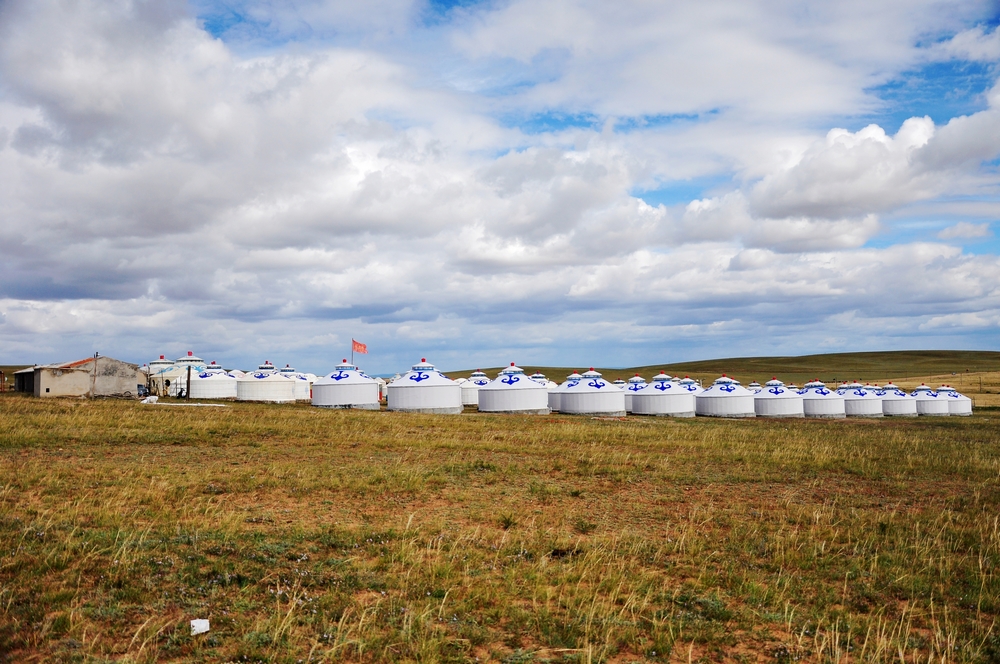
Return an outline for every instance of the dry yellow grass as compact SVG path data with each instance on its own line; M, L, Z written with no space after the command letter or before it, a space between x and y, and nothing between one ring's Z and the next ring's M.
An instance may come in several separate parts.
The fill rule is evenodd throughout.
M898 421L739 421L644 419L609 421L569 417L431 416L243 404L211 409L150 407L124 402L47 401L8 396L0 399L0 649L10 661L543 661L721 660L984 661L1000 655L995 620L1000 609L1000 490L1000 414L988 410L969 418ZM210 633L192 638L187 622L204 616L213 622Z

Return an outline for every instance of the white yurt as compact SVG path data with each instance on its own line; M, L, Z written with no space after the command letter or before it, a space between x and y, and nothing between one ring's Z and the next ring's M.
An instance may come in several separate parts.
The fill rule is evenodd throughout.
M627 384L625 380L619 378L615 380L611 383L620 389L624 390L626 388Z
M854 382L839 390L838 394L844 398L846 417L857 417L876 418L883 417L883 409L880 396L875 392L868 390L858 382Z
M469 379L461 383L462 405L479 405L478 394L478 390L491 382L486 373L478 369L470 375Z
M694 417L696 412L696 399L695 394L678 383L672 382L671 377L662 372L658 375L654 376L651 382L643 385L638 390L631 393L631 413L638 415L646 415L684 417Z
M943 385L937 389L939 394L946 398L949 406L949 414L956 416L971 416L973 413L973 402L970 398L960 393L951 386Z
M713 385L696 394L696 413L701 416L734 418L755 417L754 400L754 393L739 385L732 379L723 374L723 376L715 380Z
M316 379L312 386L312 405L318 407L344 409L359 409L376 410L380 409L380 394L378 381L368 376L344 359L331 373Z
M754 392L759 392L762 388L761 384L754 380L747 385L747 389L748 389Z
M548 403L550 410L558 413L561 409L561 395L570 384L582 380L582 376L575 371L569 375L564 383L558 385L554 388L549 387Z
M226 372L224 368L213 360L209 363L204 366L203 372Z
M222 370L206 370L192 375L190 390L190 398L201 399L237 399L237 379Z
M505 413L548 414L548 391L545 385L526 376L522 370L513 363L503 370L499 378L478 389L478 410L482 412Z
M235 378L240 378L246 375L246 372L244 372L238 369L233 369L227 372L228 373Z
M588 371L583 373L579 381L567 381L564 388L559 397L559 406L560 412L570 414L614 416L625 416L625 392L603 379L600 374L592 368Z
M948 399L934 391L923 383L910 394L916 399L917 410L917 414L923 416L945 416L950 415L950 410L948 404Z
M270 372L275 372L276 370L275 366L268 360L264 360L266 361L257 367L256 372L251 373Z
M420 363L413 365L412 369L388 385L387 405L389 410L396 411L443 414L459 414L463 412L462 387L436 370L434 366L422 358Z
M307 375L296 371L297 370L286 363L286 367L279 370L280 374L288 379L293 381L294 385L295 395L295 400L307 401L311 399L311 383Z
M549 382L544 374L540 372L536 372L530 376L530 379L545 385Z
M832 390L828 389L824 383L817 379L806 383L798 393L802 396L805 416L811 418L837 419L846 417L845 401L843 396Z
M646 381L638 373L629 379L625 389L625 406L626 412L632 412L632 396L647 385ZM669 380L670 376L666 376L666 380Z
M379 396L380 400L385 399L387 392L387 381L380 377L374 377L374 379L378 385L379 389Z
M256 371L247 374L241 378L237 379L237 399L241 401L256 401L282 403L290 403L295 401L295 390L293 382L279 373L271 371Z
M754 407L757 417L776 417L801 418L805 416L803 398L797 391L785 386L783 382L775 377L766 382L762 389L754 394Z
M917 416L916 399L891 382L885 385L875 393L882 399L883 414L886 416L901 417L913 417Z
M166 359L164 355L160 355L158 359L151 361L148 366L147 373L150 380L149 385L152 393L161 396L178 396L186 384L186 367L183 372L175 365L174 361Z

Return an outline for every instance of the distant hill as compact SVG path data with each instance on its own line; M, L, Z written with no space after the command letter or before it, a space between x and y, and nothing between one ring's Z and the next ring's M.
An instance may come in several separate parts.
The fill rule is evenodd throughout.
M1000 351L946 351L928 350L822 354L798 356L731 358L644 366L622 369L597 369L608 379L627 378L637 373L647 379L662 370L671 375L688 375L696 379L711 381L725 373L745 383L756 380L762 383L776 375L785 382L801 383L817 377L829 383L857 378L862 382L901 378L915 378L956 374L1000 371ZM560 383L575 368L522 366L529 374L539 370L552 380ZM452 378L467 377L472 370L446 372ZM494 367L483 369L492 379L501 368ZM582 371L589 367L575 367Z

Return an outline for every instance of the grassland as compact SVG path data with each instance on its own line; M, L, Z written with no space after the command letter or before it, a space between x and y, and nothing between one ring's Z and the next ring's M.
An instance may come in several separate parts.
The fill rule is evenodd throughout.
M740 421L492 416L425 416L378 412L336 412L301 406L232 405L227 408L172 408L111 401L44 400L8 394L0 398L0 653L9 661L220 661L257 662L340 661L996 661L1000 656L1000 486L1000 413L987 409L970 418L899 421ZM211 632L192 637L187 622L209 617Z

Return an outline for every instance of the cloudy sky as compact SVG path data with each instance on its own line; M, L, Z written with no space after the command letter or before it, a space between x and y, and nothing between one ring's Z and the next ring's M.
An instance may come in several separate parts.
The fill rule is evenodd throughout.
M268 0L0 0L0 363L57 361L99 352L139 363L187 351L237 367L266 359L321 372L345 355L352 336L370 345L360 363L371 372L392 372L426 356L444 370L505 363L618 366L725 356L923 348L998 348L1000 325L1000 7L995 0L799 1L498 0L488 2Z

